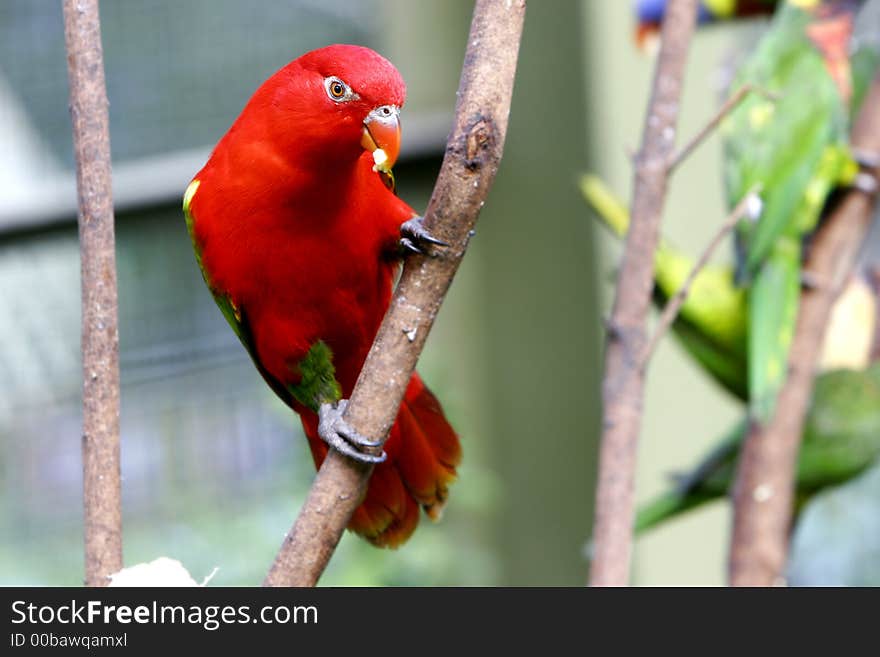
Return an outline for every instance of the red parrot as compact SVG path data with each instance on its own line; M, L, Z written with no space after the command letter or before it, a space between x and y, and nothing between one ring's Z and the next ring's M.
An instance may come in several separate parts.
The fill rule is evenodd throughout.
M337 44L306 53L280 69L258 89L187 188L183 208L199 266L216 302L272 390L300 416L317 468L331 447L359 461L376 463L364 500L352 517L349 528L378 546L397 547L411 535L419 521L419 505L433 520L439 517L461 456L458 438L437 400L414 373L381 457L360 450L377 443L356 433L341 417L390 300L403 253L443 245L424 229L416 212L394 194L391 170L400 148L399 111L405 100L405 83L393 65L370 48Z

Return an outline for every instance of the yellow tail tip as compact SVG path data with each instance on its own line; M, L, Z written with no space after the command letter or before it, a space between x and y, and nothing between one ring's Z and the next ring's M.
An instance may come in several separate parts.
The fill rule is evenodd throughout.
M618 198L600 178L592 174L583 174L578 182L581 193L585 200L599 216L602 221L616 236L621 238L625 236L628 230L629 222L629 211Z

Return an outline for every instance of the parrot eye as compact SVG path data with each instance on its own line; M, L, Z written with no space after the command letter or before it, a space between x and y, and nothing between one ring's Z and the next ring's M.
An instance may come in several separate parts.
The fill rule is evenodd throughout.
M345 102L359 98L358 94L354 93L348 85L340 79L334 76L325 78L324 83L326 92L330 99L336 102Z

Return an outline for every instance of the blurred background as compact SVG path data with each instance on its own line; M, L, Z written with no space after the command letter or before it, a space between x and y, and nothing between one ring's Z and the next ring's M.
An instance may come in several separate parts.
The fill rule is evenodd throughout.
M124 546L127 565L166 555L181 560L198 581L218 567L213 585L256 585L262 580L309 487L314 472L298 419L266 387L214 304L196 267L180 209L182 192L256 87L279 67L307 50L338 41L369 45L393 60L408 83L402 158L395 170L401 196L417 209L425 207L440 163L451 119L471 10L470 1L302 0L149 0L102 3L101 14L111 122L120 300ZM347 533L322 582L327 585L580 585L586 580L598 437L601 318L607 314L620 247L600 230L578 194L577 177L586 170L598 173L625 199L631 190L629 154L639 142L653 61L634 48L629 2L564 1L529 4L504 161L466 257L419 366L462 436L464 461L442 524L426 522L399 551L380 551ZM0 585L78 585L82 580L78 244L62 16L57 1L3 0L0 11L0 396ZM667 485L666 473L687 466L739 416L739 407L700 373L674 342L665 341L651 366L638 474L638 499L644 500ZM816 499L797 529L789 575L793 584L880 584L880 517L872 503L880 494L880 470ZM639 539L635 555L635 584L722 584L730 512L722 501ZM725 213L719 172L720 146L714 138L681 167L671 188L664 229L680 248L701 251ZM766 26L758 21L702 32L695 39L686 81L680 134L691 135L709 119L722 98L730 67Z

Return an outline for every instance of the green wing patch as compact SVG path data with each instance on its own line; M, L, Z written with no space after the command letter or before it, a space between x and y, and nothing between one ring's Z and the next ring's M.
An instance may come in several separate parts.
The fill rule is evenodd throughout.
M291 395L300 403L317 412L319 406L323 403L336 403L342 396L341 387L335 377L335 368L333 364L332 349L323 341L317 341L309 350L298 366L301 377L299 384L288 388Z
M312 345L306 355L296 366L301 378L297 385L287 386L269 373L261 363L255 351L253 338L245 311L234 303L228 295L215 289L203 265L200 248L194 234L194 218L191 208L192 201L201 183L197 178L189 184L183 199L183 210L198 265L205 281L223 315L246 350L260 373L275 393L289 406L293 400L317 412L319 405L326 402L335 403L341 398L341 387L335 377L332 352L325 342L319 341Z

